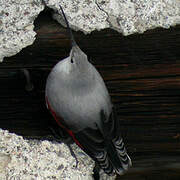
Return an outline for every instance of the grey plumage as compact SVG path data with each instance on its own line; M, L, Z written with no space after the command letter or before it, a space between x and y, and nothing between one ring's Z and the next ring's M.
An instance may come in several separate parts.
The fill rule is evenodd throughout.
M69 57L58 63L53 69L48 77L47 81L46 90L46 95L52 108L56 113L59 116L63 117L63 119L66 119L68 127L72 129L74 132L79 131L86 127L87 125L90 127L95 128L95 122L99 124L98 119L100 120L100 109L103 108L108 116L111 111L112 105L107 90L101 77L95 68L88 62L87 57L79 48L80 47L76 46L72 48L70 57ZM70 58L74 59L74 63L71 63ZM86 121L82 121L82 119L86 119ZM52 94L57 96L51 96Z
M76 142L87 154L93 158L106 173L111 174L115 173L122 174L126 171L131 164L131 161L127 153L119 131L119 121L116 119L112 104L106 87L102 78L93 65L89 62L86 54L78 47L76 43L72 43L72 48L69 56L55 65L48 77L46 85L46 97L47 103L51 111L60 123L66 129ZM70 39L74 42L74 37ZM70 29L70 35L73 36ZM64 17L66 16L62 10ZM68 22L67 23L67 27L69 27Z

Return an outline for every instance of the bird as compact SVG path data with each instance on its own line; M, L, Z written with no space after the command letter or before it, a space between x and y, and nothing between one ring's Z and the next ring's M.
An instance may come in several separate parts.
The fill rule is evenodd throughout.
M114 174L122 175L127 171L132 164L131 160L127 152L120 133L120 122L117 118L116 108L112 104L110 96L104 81L100 74L97 70L94 65L90 63L86 54L80 49L75 40L63 9L61 5L59 5L69 33L71 41L71 49L68 57L58 62L52 69L47 78L45 92L46 104L57 124L67 132L71 136L73 140L85 153L89 155L104 172L109 175L116 175Z

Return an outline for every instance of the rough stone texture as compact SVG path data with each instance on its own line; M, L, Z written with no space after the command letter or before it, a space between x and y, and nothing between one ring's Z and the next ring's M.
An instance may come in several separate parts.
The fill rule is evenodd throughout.
M180 0L108 0L88 0L84 1L78 0L43 0L28 0L30 1L22 0L1 0L0 3L0 61L2 61L4 57L8 57L16 54L23 48L34 43L36 33L33 30L34 26L33 23L38 14L44 9L44 2L49 7L55 10L54 18L61 23L64 24L64 20L60 14L59 4L61 4L66 14L71 26L74 30L80 30L87 34L95 30L99 30L107 28L112 28L126 35L138 32L142 33L148 29L151 29L157 27L169 28L169 27L180 23Z
M34 42L36 33L33 30L34 26L33 24L34 20L40 12L44 9L44 4L43 6L42 0L15 0L17 1L11 0L1 0L0 3L0 61L2 61L4 57L8 57L16 54L25 47L32 44Z
M42 180L46 179L53 180L51 179L57 180L61 179L66 180L77 180L81 179L86 180L92 180L92 171L94 166L94 162L83 152L75 145L73 145L73 148L78 157L79 163L76 169L76 160L72 157L68 148L65 144L54 143L47 141L28 140L24 140L21 136L16 135L0 129L0 162L3 161L3 165L1 162L0 171L0 180L3 176L3 179L27 180L34 179Z
M10 155L4 154L5 153L0 153L0 180L6 179L5 174L6 169L11 160Z
M95 30L99 30L103 29L107 27L109 23L106 21L107 17L106 13L100 10L94 1L90 0L88 1L74 0L76 1L70 0L71 1L51 0L44 0L47 6L55 10L56 13L58 9L58 11L59 12L54 14L54 18L57 19L60 23L64 24L64 18L59 15L60 13L61 15L61 11L59 8L59 4L61 4L66 14L68 20L70 24L73 29L82 31L85 33L89 33Z
M118 0L90 0L86 1L76 0L68 0L70 1L62 0L44 0L44 1L48 7L53 8L56 12L53 17L58 21L63 24L61 15L58 14L57 11L61 14L59 7L59 4L61 4L66 14L71 26L74 30L80 30L85 33L89 33L95 30L100 30L106 28L111 28L116 30L126 35L138 32L138 33L142 33L148 29L151 29L157 27L169 28L169 27L180 23L180 0Z
M86 155L76 144L72 145L73 150L78 158L78 165L76 168L76 160L71 155L69 149L65 144L61 143L51 142L47 141L31 140L25 140L21 137L7 131L0 129L0 180L8 179L19 180L30 180L34 179L41 180L57 180L61 179L66 180L91 180L93 179L92 175L94 166L93 160ZM101 180L114 180L116 177L110 177L101 172L102 176Z

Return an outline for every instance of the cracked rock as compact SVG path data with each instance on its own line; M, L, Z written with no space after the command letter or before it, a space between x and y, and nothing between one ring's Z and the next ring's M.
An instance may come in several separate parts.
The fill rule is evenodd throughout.
M33 24L35 19L44 8L44 4L55 11L53 17L62 24L65 25L59 6L60 3L66 14L68 20L72 29L83 31L85 34L90 33L95 30L101 30L107 28L113 29L125 35L129 35L135 33L143 33L144 31L158 27L168 28L177 24L180 24L180 0L108 0L87 0L83 1L79 0L28 0L30 1L22 0L1 0L0 3L0 61L2 61L4 57L8 57L16 54L25 47L30 45L34 42L36 33L33 30L34 26Z
M2 61L4 57L8 57L16 54L25 47L30 45L34 42L36 33L33 30L34 26L33 24L34 20L37 16L44 8L44 6L41 0L15 0L17 1L11 0L1 0L0 3L0 61Z
M125 35L129 35L133 33L142 33L147 30L158 27L168 28L175 25L180 23L180 1L178 0L131 0L90 0L86 1L76 0L68 0L70 1L62 0L44 0L47 6L55 10L54 17L56 20L62 24L64 24L60 11L59 4L62 6L66 14L71 27L75 30L79 30L84 32L85 34L90 33L95 30L99 30L107 28L111 28Z
M53 16L57 21L64 25L65 25L64 20L64 18L60 15L61 13L59 6L60 3L62 7L66 14L66 16L71 28L75 29L73 30L78 30L82 31L86 34L87 33L89 33L95 30L100 30L105 28L108 27L108 22L106 21L107 17L107 14L103 11L99 9L99 8L94 1L90 0L88 1L74 0L76 1L70 0L71 1L51 0L44 0L45 4L49 7L55 10L55 12Z

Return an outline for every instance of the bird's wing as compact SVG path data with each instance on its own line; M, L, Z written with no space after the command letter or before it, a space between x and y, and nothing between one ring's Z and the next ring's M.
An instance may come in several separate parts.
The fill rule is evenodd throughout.
M64 121L62 117L58 116L57 115L50 105L47 97L46 96L46 101L47 107L50 111L55 120L59 126L65 130L66 130L66 131L72 138L77 145L81 148L82 148L82 146L76 138L74 134L69 128Z
M127 170L130 165L131 167L131 161L127 153L122 139L120 135L120 127L118 119L117 121L115 110L113 110L108 118L103 109L100 112L100 123L94 125L94 127L88 127L75 133L72 131L70 129L66 124L62 118L56 115L56 114L51 107L49 103L47 97L46 100L47 105L58 125L65 129L73 139L80 148L84 150L87 154L99 164L100 168L101 168L108 174L112 174L115 172L118 174L122 174Z
M101 110L100 114L101 120L101 124L100 126L96 125L97 129L87 128L75 134L76 140L77 138L80 144L81 144L84 151L93 159L97 162L98 162L99 166L108 174L112 174L115 172L119 174L123 174L128 168L131 164L131 160L127 154L123 141L120 135L119 127L119 123L115 116L115 114L114 109L112 112L109 118L107 119L105 114L103 110Z

